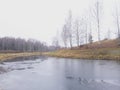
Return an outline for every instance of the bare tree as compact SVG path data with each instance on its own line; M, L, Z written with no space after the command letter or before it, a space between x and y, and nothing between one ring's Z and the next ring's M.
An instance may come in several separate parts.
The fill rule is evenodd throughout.
M89 31L88 38L88 42L91 44L93 42L92 29L92 20L93 22L92 18L92 14L91 10L92 10L90 6L88 13L88 21Z
M88 36L88 32L87 28L88 30L87 22L85 22L85 38L86 44L87 46Z
M52 46L54 46L55 50L58 50L60 48L59 41L55 36L53 39Z
M87 46L88 40L88 17L86 16L85 15L82 19L81 24L82 22L82 28L84 32L83 31L84 37L84 38L86 46Z
M81 18L76 18L75 22L74 23L74 28L76 41L77 46L79 46L83 43L84 39L85 38L87 37L84 37L86 33L84 32L86 32L85 29L86 31L85 27L84 23L85 25L84 20L83 18L79 19Z
M88 40L90 44L93 42L93 38L92 33L91 23L89 23L89 31L90 29L89 33Z
M53 39L52 45L54 46L56 50L60 49L59 36L59 31L57 31L55 37Z
M91 45L93 41L92 36L93 35L89 34L89 42Z
M101 39L100 34L101 33L100 28L101 15L102 13L101 14L102 9L101 4L99 1L100 0L97 0L95 4L95 6L93 10L94 18L96 19L97 29L98 37L98 41L102 40Z
M114 14L115 21L117 28L117 35L118 41L118 45L120 45L120 15L119 8L117 2L115 4L115 16Z
M67 28L66 23L63 27L63 29L61 34L62 38L65 48L67 48L68 36Z
M71 49L73 45L71 44L73 44L72 40L73 36L72 31L72 13L70 9L68 18L66 22L68 33L68 38Z
M75 21L75 28L74 26L75 30L76 41L78 48L80 45L80 22L77 18Z
M115 12L116 10L115 14L115 18L117 29L117 35L119 39L120 37L120 13L118 9L118 5L116 3L116 8Z

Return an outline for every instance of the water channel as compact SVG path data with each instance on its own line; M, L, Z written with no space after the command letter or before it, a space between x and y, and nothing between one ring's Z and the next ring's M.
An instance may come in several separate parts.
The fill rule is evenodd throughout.
M120 63L119 61L99 60L87 60L59 58L47 57L42 56L38 57L30 57L18 58L0 63L0 90L120 90Z

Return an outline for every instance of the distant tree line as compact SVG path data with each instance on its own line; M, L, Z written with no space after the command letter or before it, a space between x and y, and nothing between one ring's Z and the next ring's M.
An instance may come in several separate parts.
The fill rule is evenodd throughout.
M40 51L42 52L47 51L51 51L56 49L56 47L54 46L47 46L46 43L41 42L33 39L26 40L21 38L5 37L1 38L0 39L0 51L15 51L20 52L24 52L28 51L26 52Z

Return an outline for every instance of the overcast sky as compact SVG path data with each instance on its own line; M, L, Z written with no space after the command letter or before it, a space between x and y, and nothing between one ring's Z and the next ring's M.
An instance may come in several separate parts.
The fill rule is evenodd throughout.
M0 37L9 36L15 37L19 37L26 38L26 39L31 38L47 42L47 43L51 43L50 42L55 35L57 31L61 32L60 31L62 28L62 24L63 26L66 16L67 18L68 12L71 9L73 13L73 16L79 16L83 14L84 14L85 10L86 12L89 6L93 4L95 0L0 0ZM111 11L112 12L113 5L115 0L103 0L105 12L104 12L106 16L104 17L108 20L111 18L106 15L109 15ZM104 22L107 30L111 23L108 23L109 21L105 22Z

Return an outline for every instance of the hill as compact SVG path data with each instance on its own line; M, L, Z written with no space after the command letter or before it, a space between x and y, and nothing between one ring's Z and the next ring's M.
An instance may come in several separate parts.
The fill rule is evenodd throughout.
M118 42L118 39L113 39L115 40L104 40L99 42L95 42L91 44L83 45L78 47L74 47L71 49L63 49L52 52L43 53L45 54L45 55L58 57L71 58L87 59L93 59L108 60L120 60L120 46Z
M120 45L119 41L120 43L119 39L112 39L108 40L107 39L103 40L99 42L98 41L90 44L84 45L82 45L78 47L73 47L73 49L94 49L97 48L95 49L106 48L119 48L120 46Z

